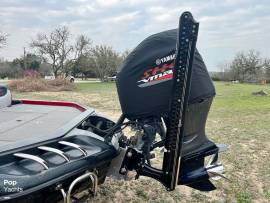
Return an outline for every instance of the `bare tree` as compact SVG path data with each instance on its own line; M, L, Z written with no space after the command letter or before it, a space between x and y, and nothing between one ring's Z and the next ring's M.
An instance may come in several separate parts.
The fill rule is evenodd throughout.
M269 58L264 60L264 65L263 65L265 69L265 76L266 80L270 83L270 59Z
M91 72L91 65L89 61L90 52L91 52L92 43L91 39L84 35L80 35L77 39L77 40L74 47L74 58L68 61L67 65L69 68L72 74L75 76L80 73L83 77L84 76L88 75L89 72Z
M231 79L236 80L240 80L240 81L244 80L244 71L245 61L245 57L243 52L239 52L239 54L238 52L231 63L230 67L230 71L232 75L233 78Z
M112 47L104 45L97 45L92 51L91 62L93 65L94 71L96 75L100 80L104 81L105 77L115 73L117 71L117 67L119 66L122 61L122 60L118 53L112 49Z
M38 51L43 57L45 61L51 65L53 73L56 78L59 76L60 72L65 73L67 72L66 69L65 65L68 59L68 57L71 53L73 49L73 48L69 43L69 41L71 34L68 28L64 26L64 27L57 28L47 35L48 34L39 34L37 35L37 39L32 41L30 45L30 46Z
M84 35L80 35L77 39L76 43L74 47L75 51L75 59L81 58L80 57L80 56L89 54L91 50L92 42L92 40L86 36Z
M117 70L118 71L121 69L124 64L123 63L128 56L131 52L130 50L125 50L125 51L121 53L119 57L121 57L118 59L120 59L118 63L119 63Z
M3 33L0 31L0 48L1 48L5 45L6 45L7 38L7 34Z
M259 73L260 74L262 66L262 60L258 51L253 50L249 50L247 54L245 56L245 74L247 75L247 79L252 80L260 79L258 77Z
M211 77L216 80L227 81L232 80L232 74L230 70L231 64L227 61L222 61L224 62L220 62L217 66L219 71L217 72L212 73Z
M38 71L38 70L40 67L42 60L42 58L36 55L31 53L27 53L26 55L19 58L16 58L12 61L13 65L17 65L23 70L21 71L29 70L29 69Z
M258 77L257 77L262 67L262 63L259 52L253 50L249 50L247 53L243 52L238 53L234 58L231 64L230 69L232 76L234 80L247 81L253 81L258 79Z
M124 61L131 52L130 50L125 50L121 55L121 56Z

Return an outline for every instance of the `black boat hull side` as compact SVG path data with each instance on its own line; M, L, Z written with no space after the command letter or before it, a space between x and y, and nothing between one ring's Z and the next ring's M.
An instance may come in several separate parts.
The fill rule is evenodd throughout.
M57 148L63 151L71 158L69 162L66 162L61 156L48 152L45 153L35 148L20 152L34 155L46 160L48 166L47 170L43 169L41 165L31 160L14 158L10 159L10 155L6 155L6 159L10 161L0 166L0 202L9 199L14 199L15 202L19 202L16 198L25 197L39 191L47 190L49 188L54 188L58 185L61 184L65 185L70 179L72 180L87 171L94 171L98 172L99 179L104 179L107 168L114 157L117 156L117 150L112 146L100 140L87 136L78 135L78 136L67 137L56 142L47 143L46 146ZM74 143L80 146L86 151L87 155L83 156L80 151L69 147L59 145L59 141L66 141ZM101 172L97 171L99 167ZM1 157L1 159L5 159L5 157Z

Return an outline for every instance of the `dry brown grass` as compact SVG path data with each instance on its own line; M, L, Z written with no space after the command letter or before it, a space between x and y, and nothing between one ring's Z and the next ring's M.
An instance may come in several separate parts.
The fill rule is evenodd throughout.
M75 85L66 80L62 79L48 80L37 78L33 78L27 77L27 78L16 80L11 81L8 85L11 90L19 92L31 92L50 91L56 92L61 91L71 91L75 89Z

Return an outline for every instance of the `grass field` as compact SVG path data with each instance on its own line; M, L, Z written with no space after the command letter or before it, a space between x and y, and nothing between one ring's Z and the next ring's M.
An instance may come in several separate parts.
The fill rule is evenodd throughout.
M94 198L93 202L237 202L241 203L248 202L270 202L270 96L262 97L252 95L251 93L263 89L270 93L270 86L266 86L239 84L215 83L217 94L209 115L207 125L207 129L208 137L218 143L224 143L230 146L229 151L220 157L225 166L227 171L227 176L232 182L222 180L216 183L218 189L214 192L206 193L199 192L182 186L173 192L168 192L156 181L146 178L142 178L137 181L116 181L109 179L99 188L97 197ZM77 90L73 92L48 92L26 93L14 93L12 97L19 98L27 98L57 100L73 101L93 107L110 118L116 120L120 114L120 108L114 83L82 83L77 85Z

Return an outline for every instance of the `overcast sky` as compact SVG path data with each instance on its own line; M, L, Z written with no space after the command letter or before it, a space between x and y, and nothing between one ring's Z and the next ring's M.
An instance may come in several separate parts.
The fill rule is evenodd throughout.
M255 49L260 51L264 57L270 56L270 0L184 0L79 0L0 0L0 30L9 34L7 46L0 51L0 57L7 59L11 59L21 56L23 52L23 47L28 47L28 43L40 32L48 32L58 26L67 25L72 32L74 38L79 34L85 34L91 38L95 44L105 44L112 45L116 50L121 51L128 49L132 49L141 41L149 35L165 30L177 27L179 17L182 12L188 10L192 12L194 16L200 23L199 37L197 46L210 70L217 70L217 65L222 62L231 60L235 53L242 50Z

